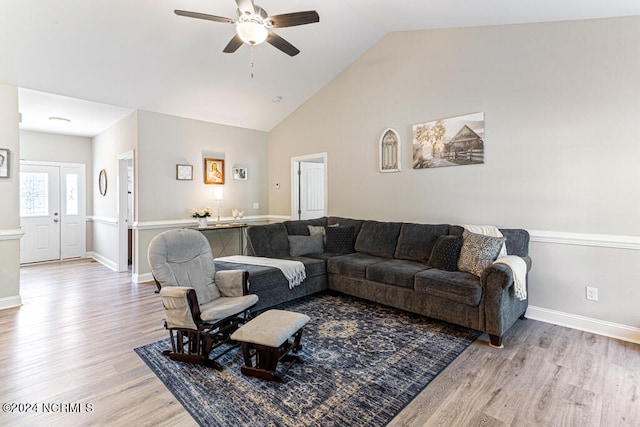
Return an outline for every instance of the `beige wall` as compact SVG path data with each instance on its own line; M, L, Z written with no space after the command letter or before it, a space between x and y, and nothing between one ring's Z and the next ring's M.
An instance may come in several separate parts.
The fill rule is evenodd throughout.
M92 212L93 193L92 188L92 138L86 137L20 130L20 140L21 160L44 162L84 164L86 166L87 212Z
M19 132L18 97L17 88L0 84L0 148L9 149L9 178L0 178L0 308L4 308L19 305L21 301L19 293L20 278L19 261L19 239L21 235L19 215L19 163L20 155Z
M136 151L138 146L137 123L137 112L134 112L117 123L107 130L93 138L92 152L93 158L93 169L86 185L92 189L92 224L88 239L88 248L90 248L91 255L112 268L116 268L118 257L118 211L117 196L118 156L132 150ZM103 196L98 192L98 179L99 173L103 168L106 172L107 178L107 193Z
M640 242L640 175L637 162L640 157L636 123L640 113L640 59L636 50L640 34L640 17L589 21L390 33L269 134L269 183L281 182L279 191L270 186L270 214L290 215L290 157L328 151L329 214L375 219L426 222L472 223L524 228L534 231L568 233L577 244L531 242L533 261L530 300L531 305L639 328L640 273L629 265L638 265ZM412 124L474 112L485 112L485 165L412 170ZM378 173L377 145L382 130L393 126L402 137L402 173ZM615 249L604 244L585 249L583 234L619 236L634 241L634 249ZM584 285L599 287L600 302L585 301Z
M247 217L265 215L269 213L267 179L267 173L268 133L139 110L138 118L137 209L137 256L134 265L134 274L148 280L150 271L146 255L149 242L156 235L169 228L196 225L189 212L191 208L213 207L217 216L217 205L213 198L213 185L204 185L204 158L221 158L225 160L224 199L221 204L221 217L230 218L232 209L244 210ZM193 165L193 181L176 180L176 163ZM245 181L232 179L233 166L247 167L249 178ZM258 202L260 209L253 209L253 202Z

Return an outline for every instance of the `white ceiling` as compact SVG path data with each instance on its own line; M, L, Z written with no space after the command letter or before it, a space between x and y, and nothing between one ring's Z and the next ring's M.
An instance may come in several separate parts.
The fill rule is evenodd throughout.
M640 15L640 0L299 0L295 1L255 0L271 15L306 10L318 10L320 23L275 30L302 52L291 58L265 43L254 48L254 78L250 77L250 48L245 45L232 55L221 52L235 32L231 25L177 16L172 10L180 9L236 18L234 0L0 0L0 82L21 88L19 95L23 129L92 136L102 131L135 109L140 109L264 131L269 131L386 34L393 31L554 21ZM70 118L70 123L51 123L51 115ZM271 102L276 95L283 97L280 103Z

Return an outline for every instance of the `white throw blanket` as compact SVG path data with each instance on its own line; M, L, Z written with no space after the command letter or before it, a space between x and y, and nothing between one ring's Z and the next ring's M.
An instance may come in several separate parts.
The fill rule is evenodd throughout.
M215 259L217 261L233 263L256 265L271 267L280 269L289 283L289 287L290 289L301 284L306 277L306 272L304 264L298 261L278 259L263 257L258 257L237 255L235 256L220 257Z
M520 257L513 255L507 255L506 247L506 243L504 243L498 256L494 263L501 263L506 265L511 268L513 275L515 296L521 300L525 300L527 297L526 281L527 267L526 262ZM490 225L462 225L466 230L473 233L496 237L504 237L497 227Z
M494 261L494 265L499 263L504 264L511 268L513 275L515 296L521 300L525 300L527 297L526 280L527 266L525 261L520 257L513 255L509 255L504 257L499 258Z

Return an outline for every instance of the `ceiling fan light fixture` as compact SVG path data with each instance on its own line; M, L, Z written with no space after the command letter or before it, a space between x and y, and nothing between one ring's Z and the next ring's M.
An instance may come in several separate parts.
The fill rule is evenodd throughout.
M263 43L266 39L268 35L268 31L266 27L259 23L252 21L245 21L237 24L236 31L239 37L246 43L252 45L257 45Z

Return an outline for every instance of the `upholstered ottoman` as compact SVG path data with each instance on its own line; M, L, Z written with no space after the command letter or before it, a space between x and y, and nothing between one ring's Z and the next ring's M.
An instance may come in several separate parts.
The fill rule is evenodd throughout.
M284 383L284 375L295 362L303 363L302 358L288 353L297 352L301 349L301 338L303 327L309 322L310 318L303 314L282 310L272 309L261 314L238 329L232 334L231 339L241 343L244 361L241 371L244 375L251 376ZM276 373L279 361L288 363L280 374ZM254 355L256 359L255 366L251 363Z

